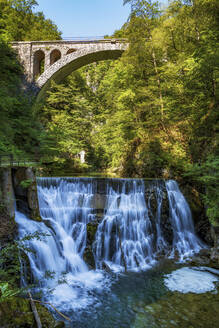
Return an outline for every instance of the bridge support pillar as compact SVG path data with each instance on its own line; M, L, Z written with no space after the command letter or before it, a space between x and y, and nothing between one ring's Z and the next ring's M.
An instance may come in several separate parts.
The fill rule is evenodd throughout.
M24 70L27 76L28 81L32 81L33 77L32 72L32 43L30 42L24 42L21 44L23 45L16 48L15 49L18 54L18 56L24 68Z
M50 66L50 53L47 51L45 54L45 64L44 71L46 71Z

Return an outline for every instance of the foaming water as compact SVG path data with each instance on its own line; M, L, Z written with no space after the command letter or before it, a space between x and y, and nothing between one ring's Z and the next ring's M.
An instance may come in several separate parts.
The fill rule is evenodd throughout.
M144 180L124 180L120 191L118 186L116 190L113 186L109 186L107 192L108 196L107 211L102 221L99 225L96 235L96 240L94 245L96 264L98 268L102 268L104 263L114 271L132 271L149 268L153 262L153 244L153 235L152 226L148 215L148 211L145 200L145 195Z
M171 291L178 291L182 293L188 293L190 292L198 294L203 293L210 291L216 290L215 282L218 282L218 277L210 272L205 272L204 270L209 268L201 267L185 267L175 271L170 274L166 275L165 280L164 278L165 284ZM219 271L215 270L218 276Z
M45 298L63 309L78 308L89 306L93 301L91 294L91 290L101 288L110 282L104 278L104 273L96 271L89 271L87 266L82 257L86 244L86 225L93 217L93 210L90 206L90 204L95 192L95 184L91 183L87 180L82 182L77 179L38 179L38 196L41 216L43 220L42 222L36 222L29 219L21 213L16 212L16 220L19 225L19 236L22 238L30 234L38 233L41 238L33 238L25 241L25 245L32 250L28 255L34 280L43 290Z
M159 254L164 254L171 258L177 258L181 262L186 260L195 253L198 253L204 246L195 234L191 213L189 206L179 189L178 185L175 181L170 180L165 183L161 181L155 181L146 186L144 180L139 179L133 180L123 179L119 185L108 185L107 192L106 214L104 216L102 221L98 226L94 245L93 246L97 268L101 269L108 266L113 272L127 271L136 271L148 269L155 264ZM167 194L169 216L168 221L170 237L168 236L162 216L162 207Z
M125 271L136 275L143 271L152 267L157 261L157 254L176 255L183 261L194 253L199 251L203 246L195 234L189 207L175 181L155 181L147 184L141 179L106 179L78 178L37 178L39 204L42 222L37 222L29 219L21 213L16 212L16 220L18 224L20 237L37 232L43 237L30 239L25 241L26 246L32 250L28 255L34 281L43 292L43 297L64 312L75 311L94 307L103 307L103 296L118 306L118 299L112 300L107 294L119 277L104 271L105 268L116 273ZM96 270L90 270L83 259L83 255L87 244L87 227L89 223L96 224L97 229L93 244L93 252L95 260ZM169 224L173 237L168 236L162 216L162 210L164 206L168 206L166 210L169 214ZM97 201L102 204L102 218L97 219L96 207Z
M182 261L191 256L195 253L198 253L204 246L203 244L195 234L192 218L191 212L189 206L180 190L176 181L170 180L166 182L166 186L169 202L170 219L173 229L173 234L174 236L171 256L174 257L176 253L179 257L179 260Z
M86 265L82 258L77 254L71 256L69 262L73 260L74 266L73 268L64 257L61 246L57 245L57 241L52 230L47 227L43 222L36 222L29 219L24 215L22 213L16 212L16 222L19 223L19 232L20 238L33 234L38 233L40 239L34 238L25 241L25 246L32 251L27 253L28 255L35 283L41 288L36 288L36 291L43 291L43 299L49 301L55 306L64 311L68 311L72 309L78 309L86 307L96 301L95 296L95 290L100 290L103 288L108 288L110 285L110 280L104 272L88 270ZM46 237L42 235L46 233Z

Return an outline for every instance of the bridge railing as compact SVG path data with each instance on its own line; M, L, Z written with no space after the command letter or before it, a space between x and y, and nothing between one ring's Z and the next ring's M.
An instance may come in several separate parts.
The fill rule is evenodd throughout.
M13 154L4 154L0 155L0 167L5 168L10 167L14 167L31 166L36 166L40 164L40 161L34 158L30 158L14 156Z
M71 43L71 42L76 43L100 43L116 42L123 43L127 43L128 41L128 39L122 38L115 38L93 37L66 37L60 40L54 40L40 41L42 40L34 41L15 41L11 42L12 46L17 46L23 44L51 44L55 43L55 44L68 42Z
M104 36L91 36L77 37L71 36L73 37L62 37L62 40L65 41L81 41L85 40L85 41L89 40L87 41L94 40L103 40L104 38Z

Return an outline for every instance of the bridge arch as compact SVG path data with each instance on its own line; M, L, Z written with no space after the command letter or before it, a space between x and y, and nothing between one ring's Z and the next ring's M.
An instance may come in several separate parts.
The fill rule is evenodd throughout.
M33 60L34 60L33 65L33 74L34 78L36 78L41 75L44 71L45 67L45 52L40 49L34 53Z
M57 49L55 49L51 51L50 56L50 65L52 65L61 58L61 51Z
M36 84L38 88L38 92L36 101L38 102L45 97L46 91L50 88L52 79L53 80L58 83L60 82L74 71L88 64L99 61L110 59L118 59L122 54L127 47L127 44L123 43L100 43L100 44L92 46L88 48L82 48L78 50L67 55L63 56L47 69L43 73L36 81Z

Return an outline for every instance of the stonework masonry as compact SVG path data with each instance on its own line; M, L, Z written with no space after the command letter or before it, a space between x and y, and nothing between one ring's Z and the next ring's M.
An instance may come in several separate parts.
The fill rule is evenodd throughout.
M97 61L111 59L117 59L128 47L127 41L123 39L102 39L104 40L74 41L37 41L15 42L12 43L12 48L17 52L26 74L28 82L35 83L39 91L42 89L47 90L51 80L59 82L73 71L83 66Z

